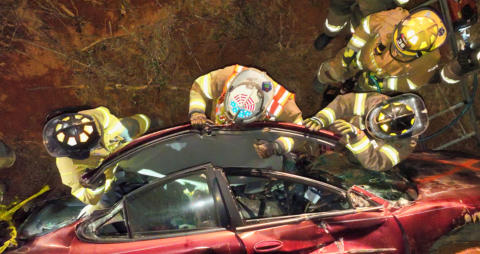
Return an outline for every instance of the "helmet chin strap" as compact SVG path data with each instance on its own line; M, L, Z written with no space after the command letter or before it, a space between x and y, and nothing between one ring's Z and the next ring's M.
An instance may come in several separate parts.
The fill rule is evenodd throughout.
M404 63L408 63L413 61L420 57L418 54L414 56L410 56L402 54L399 50L395 49L393 49L394 51L398 53L398 54L396 57L392 52L392 47L395 47L392 42L390 45L389 52L392 58L396 60L397 61ZM398 56L398 55L406 57L407 58L412 58L408 60L403 60L397 57Z

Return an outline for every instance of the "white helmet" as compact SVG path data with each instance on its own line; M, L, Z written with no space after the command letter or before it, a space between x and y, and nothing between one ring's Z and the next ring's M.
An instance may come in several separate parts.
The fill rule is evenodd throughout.
M232 121L236 123L250 123L260 119L264 114L268 105L272 101L274 93L273 81L264 73L254 69L247 69L238 74L233 80L225 96L225 109L227 117Z

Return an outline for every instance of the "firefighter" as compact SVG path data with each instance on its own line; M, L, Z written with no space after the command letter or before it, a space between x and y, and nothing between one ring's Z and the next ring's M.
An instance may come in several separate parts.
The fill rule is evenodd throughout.
M328 84L333 84L347 80L356 76L358 80L358 87L353 91L375 91L383 93L404 92L415 90L432 81L435 73L439 71L438 64L440 53L438 49L445 41L447 34L445 26L439 15L431 9L421 9L410 14L407 10L398 7L392 10L384 11L370 15L362 20L361 25L357 26L347 46L333 58L322 63L319 68L317 75L316 91Z
M130 117L122 118L118 118L110 112L107 108L102 106L96 108L70 113L62 113L49 119L43 130L43 138L44 144L49 154L56 158L56 163L63 183L71 188L71 194L84 203L90 205L96 205L104 193L109 190L114 179L114 174L111 170L105 172L105 180L103 185L95 189L88 188L81 180L83 174L85 174L88 170L97 168L106 157L124 146L133 139L139 137L147 131L150 125L150 119L146 116L142 114L137 114Z
M361 164L364 168L375 171L385 171L390 169L406 158L415 148L418 138L428 127L428 119L427 110L423 101L419 96L409 93L393 97L374 92L367 93L351 93L340 95L325 108L320 111L314 116L305 120L304 125L311 130L316 131L320 129L327 128L341 136L340 143L345 145L345 152Z
M354 27L358 26L360 22L360 19L369 15L375 13L385 10L392 9L398 6L405 6L410 0L338 0L336 1L330 1L330 5L327 17L324 24L324 33L320 34L315 40L314 45L317 50L321 50L327 46L331 40L343 30L349 24L353 34Z
M206 113L207 103L212 105L211 119L214 119L214 124L234 124L249 123L262 120L292 122L298 124L302 124L302 118L300 109L297 106L294 99L294 94L289 92L282 86L269 77L266 73L254 68L238 65L234 65L210 72L196 79L191 88L190 93L189 113L191 124L195 127L204 127L207 123L212 121L208 120ZM280 137L274 142L261 141L254 145L255 150L261 158L266 158L274 154L283 154L289 152L293 146L293 139L285 137Z

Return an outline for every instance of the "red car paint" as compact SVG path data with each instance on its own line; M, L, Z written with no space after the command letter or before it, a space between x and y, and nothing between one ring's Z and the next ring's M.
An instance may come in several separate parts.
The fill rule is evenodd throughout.
M9 253L272 253L276 251L298 253L426 253L435 240L457 227L480 218L480 182L471 180L473 175L477 181L480 177L480 160L476 158L460 158L430 153L420 153L410 156L412 164L422 169L412 178L417 183L419 196L415 201L400 205L389 202L357 186L353 186L350 190L377 203L379 206L368 208L358 208L356 213L319 218L302 215L279 221L275 221L212 232L159 239L116 243L93 243L81 241L77 236L75 230L80 221L40 237ZM125 150L153 139L190 128L185 125L146 136L125 148ZM303 127L287 124L269 124L261 127L278 127L286 129L305 131ZM323 133L327 138L336 138L328 133Z

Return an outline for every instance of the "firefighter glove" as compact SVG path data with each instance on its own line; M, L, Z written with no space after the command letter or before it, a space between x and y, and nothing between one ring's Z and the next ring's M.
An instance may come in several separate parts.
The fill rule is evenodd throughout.
M305 119L303 122L303 125L312 131L317 131L325 127L325 124L323 120L322 122L322 119L316 116L313 116L313 117Z
M282 154L282 150L279 144L275 142L271 142L263 140L259 140L257 143L253 144L255 150L258 156L263 159L271 157L272 155L277 154L277 155Z
M196 112L197 113L193 113L190 118L191 124L193 127L198 128L202 128L206 126L208 122L208 124L213 124L213 122L207 118L205 114Z
M346 137L348 141L348 139L352 139L356 137L356 136L360 134L360 130L357 127L350 123L340 119L334 122L331 128L332 131L338 134L342 135L342 137Z

